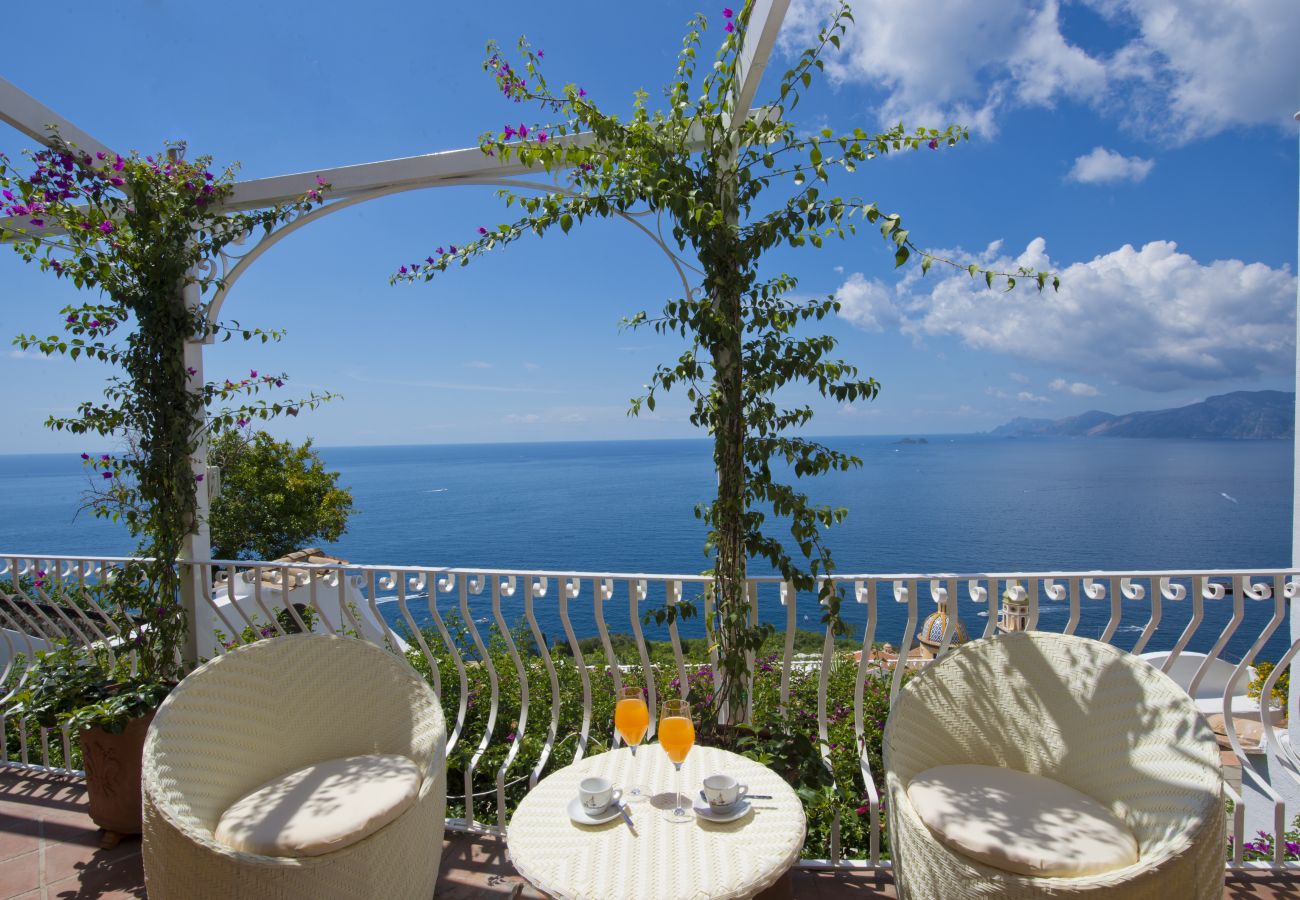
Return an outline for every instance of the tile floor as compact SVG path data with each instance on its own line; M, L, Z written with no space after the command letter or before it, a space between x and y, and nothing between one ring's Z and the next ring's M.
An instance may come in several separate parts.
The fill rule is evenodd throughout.
M113 851L99 848L100 834L87 817L84 787L79 780L13 769L0 771L0 900L120 900L145 897L139 838L125 839ZM538 900L544 896L523 882L508 863L503 841L453 834L444 844L441 872L435 896L441 900L468 900L485 897ZM870 872L828 872L800 870L793 873L792 894L799 900L843 900L897 897L888 876ZM1270 897L1300 900L1300 872L1282 876L1262 873L1251 876L1235 876L1225 887L1225 900L1265 900Z

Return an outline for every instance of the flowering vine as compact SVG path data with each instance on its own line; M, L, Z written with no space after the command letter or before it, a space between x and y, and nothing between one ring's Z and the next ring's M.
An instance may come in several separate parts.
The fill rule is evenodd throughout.
M82 402L72 417L49 416L47 427L127 441L128 451L116 456L83 454L83 460L106 484L93 506L95 514L123 518L148 558L115 588L137 613L125 621L144 679L164 680L178 676L184 663L178 656L187 625L179 600L180 573L175 563L186 537L197 527L197 495L203 477L192 472L191 458L206 429L228 427L238 419L261 418L314 406L330 396L317 393L288 404L255 396L266 389L283 385L286 376L250 374L249 378L193 386L197 371L184 363L184 344L195 339L279 340L283 333L208 322L206 300L220 284L218 253L256 229L268 230L321 202L319 189L293 203L247 213L226 213L219 204L233 185L234 168L212 172L209 157L186 160L182 144L155 155L88 153L54 135L51 147L27 154L31 167L24 172L0 154L0 193L8 220L0 222L0 238L40 269L93 293L91 300L62 309L62 333L42 338L22 334L13 341L19 348L107 362L121 371L109 377L102 400ZM198 303L184 303L182 292L193 285Z
M717 611L706 625L720 646L720 683L712 699L729 722L743 717L750 656L759 649L772 626L751 624L746 574L749 559L762 559L798 590L817 591L825 607L824 622L841 633L840 594L826 578L835 566L821 531L845 518L846 509L813 504L805 493L773 476L773 463L784 464L797 478L860 467L863 461L801 436L813 417L812 405L790 401L782 389L800 383L839 403L875 398L881 385L833 354L837 342L829 335L806 335L801 328L841 309L837 298L799 300L795 276L760 274L765 254L776 247L821 247L828 238L845 238L866 224L878 229L900 267L916 256L924 273L934 264L959 265L918 247L898 216L861 197L823 196L822 188L834 173L847 173L890 152L950 149L969 137L964 127L905 129L902 125L874 135L861 130L802 133L789 117L853 19L843 2L814 44L781 77L773 103L740 118L740 55L753 0L738 10L723 8L723 38L711 66L697 68L707 19L701 14L691 20L662 109L651 110L646 92L637 92L630 117L604 113L577 83L553 91L542 73L543 54L520 38L518 64L490 42L484 67L507 100L535 105L547 121L510 123L479 138L483 153L549 172L567 171L567 187L539 195L500 191L507 207L519 206L521 216L395 272L393 281L424 281L528 235L568 230L585 219L649 212L660 216L680 271L701 276L657 315L639 311L624 323L684 337L689 347L677 359L656 369L644 395L632 400L630 414L654 409L658 393L682 389L692 404L691 422L711 433L718 476L718 495L695 511L711 528L705 550L712 558ZM970 265L969 274L1009 290L1026 277L1040 289L1057 282L1050 272L1000 273ZM653 613L660 623L695 610L685 602ZM768 531L773 520L789 530L792 548Z

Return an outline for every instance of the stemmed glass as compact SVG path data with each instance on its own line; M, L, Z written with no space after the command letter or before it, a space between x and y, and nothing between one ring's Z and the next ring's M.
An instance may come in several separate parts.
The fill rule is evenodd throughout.
M615 711L615 726L632 753L635 762L637 747L643 740L649 725L648 707L641 688L626 686L620 689ZM634 784L629 787L627 795L630 802L644 799L639 785Z
M681 766L694 743L695 733L689 705L684 699L670 699L662 704L658 727L659 742L676 768L675 806L666 816L669 822L680 823L688 822L692 819L685 808L688 800L681 794Z

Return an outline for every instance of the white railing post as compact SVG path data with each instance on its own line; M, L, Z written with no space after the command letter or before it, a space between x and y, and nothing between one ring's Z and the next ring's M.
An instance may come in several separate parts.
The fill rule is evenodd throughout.
M1293 508L1292 567L1300 567L1300 444L1294 448L1293 489ZM1295 422L1300 422L1300 314L1298 314L1296 325L1297 332L1296 351L1296 412L1293 418L1293 435ZM1300 710L1300 683L1289 687L1287 701L1288 723L1296 723ZM1300 639L1300 597L1296 597L1291 600L1290 617L1290 636L1293 644ZM1300 311L1300 284L1297 286L1297 310ZM1300 244L1298 244L1297 257L1300 261ZM1300 219L1300 202L1298 202L1297 214ZM1300 122L1300 111L1295 116L1296 121ZM1298 188L1300 188L1300 178L1298 178Z

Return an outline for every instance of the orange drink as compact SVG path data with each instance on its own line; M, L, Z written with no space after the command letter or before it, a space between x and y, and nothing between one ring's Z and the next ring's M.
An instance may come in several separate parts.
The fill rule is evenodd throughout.
M621 698L617 703L615 713L615 726L625 742L633 748L642 741L648 728L649 720L648 707L644 699L639 696Z
M694 742L694 730L692 721L689 717L681 716L670 716L661 719L658 726L658 736L661 745L667 753L670 761L679 766L683 763Z

